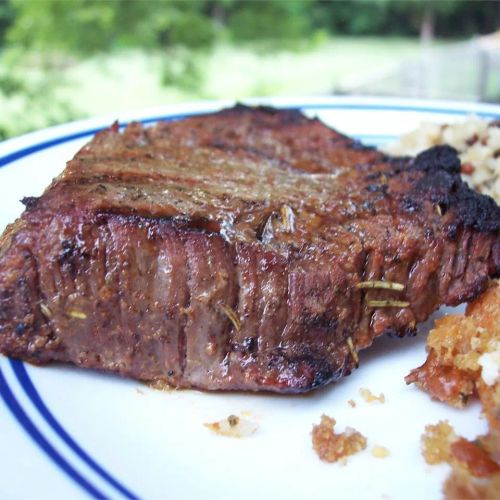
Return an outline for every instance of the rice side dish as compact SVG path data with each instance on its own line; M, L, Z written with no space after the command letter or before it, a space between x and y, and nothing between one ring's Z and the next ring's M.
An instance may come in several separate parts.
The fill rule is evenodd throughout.
M468 116L464 121L451 124L440 124L424 122L415 130L401 136L399 140L383 148L384 152L396 156L413 156L428 148L437 145L447 144L453 147L459 152L462 165L462 176L469 185L477 190L494 198L496 202L500 204L500 120L490 122L480 119L476 116Z

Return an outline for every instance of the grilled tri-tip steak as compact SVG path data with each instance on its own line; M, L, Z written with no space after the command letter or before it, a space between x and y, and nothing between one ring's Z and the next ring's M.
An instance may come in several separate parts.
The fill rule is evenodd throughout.
M358 352L384 333L407 336L441 304L457 305L476 296L485 288L488 277L500 275L500 208L489 198L471 191L460 179L458 157L450 147L436 147L413 159L390 159L295 111L238 107L219 113L159 124L149 129L133 123L121 134L115 126L98 134L67 166L42 197L25 199L26 211L0 239L0 350L7 355L37 363L60 361L114 372L144 380L162 380L174 386L219 390L307 391L350 373L358 362Z

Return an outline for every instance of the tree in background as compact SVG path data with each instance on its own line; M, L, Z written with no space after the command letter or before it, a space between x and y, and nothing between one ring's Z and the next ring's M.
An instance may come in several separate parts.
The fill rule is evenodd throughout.
M320 30L336 35L413 35L423 34L454 37L462 37L493 31L500 26L500 2L496 0L461 1L451 0L371 0L332 1L328 0L194 0L190 1L170 0L9 0L0 0L0 40L34 49L70 52L82 55L124 47L150 48L180 46L197 50L209 48L218 39L228 38L236 42L261 41L289 41L305 39Z
M12 8L8 4L7 0L0 0L0 46L3 46L6 32L8 28L12 23L14 19L14 12Z
M471 0L467 1L447 0L377 0L371 1L361 0L339 1L319 0L312 3L313 26L323 28L332 34L342 34L359 36L374 35L389 35L432 37L436 36L443 37L465 38L480 33L488 33L500 28L500 2L496 0Z
M196 48L210 44L213 39L212 21L204 12L207 2L201 1L186 2L182 1L106 0L11 0L10 4L15 14L15 20L8 33L8 41L14 44L21 43L26 47L86 54L109 50L121 47L138 46L145 48L152 48L167 44L180 44Z
M70 104L57 100L53 89L64 84L63 69L79 59L127 48L136 48L163 54L163 65L159 78L165 86L181 88L199 96L206 60L214 44L225 43L244 45L252 50L271 52L284 48L307 48L312 40L324 40L338 35L361 36L419 36L429 41L433 36L465 38L477 33L492 32L500 26L500 2L496 0L461 1L451 0L359 0L341 1L319 0L19 0L0 0L0 94L12 101L22 99L27 110L46 109L48 123L56 123L76 116ZM52 102L48 110L46 102Z
M279 41L287 41L301 39L311 34L312 28L311 16L309 10L314 3L309 0L298 0L286 2L273 0L259 3L249 0L225 2L228 11L227 20L227 28L233 40L240 41L270 40Z

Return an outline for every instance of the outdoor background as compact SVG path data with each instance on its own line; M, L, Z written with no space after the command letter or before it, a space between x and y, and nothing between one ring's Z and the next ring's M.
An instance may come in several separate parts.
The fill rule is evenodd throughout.
M476 100L500 102L500 32L500 1L416 0L412 1L234 0L0 0L0 139L43 127L83 117L193 100L278 95L364 94Z

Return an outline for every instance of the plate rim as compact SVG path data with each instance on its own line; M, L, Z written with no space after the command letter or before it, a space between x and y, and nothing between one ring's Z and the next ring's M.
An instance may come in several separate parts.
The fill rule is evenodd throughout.
M280 108L307 109L350 109L427 113L460 115L475 114L484 118L500 118L500 104L496 104L462 101L385 97L331 96L321 97L278 97L252 98L237 100L221 100L199 101L122 111L73 121L32 132L8 139L0 143L0 167L35 152L69 141L93 135L117 121L121 127L133 121L138 121L144 124L150 124L163 119L180 119L187 116L204 114L234 105L238 102L250 105L270 105ZM26 154L15 156L15 152L20 149L26 149Z

